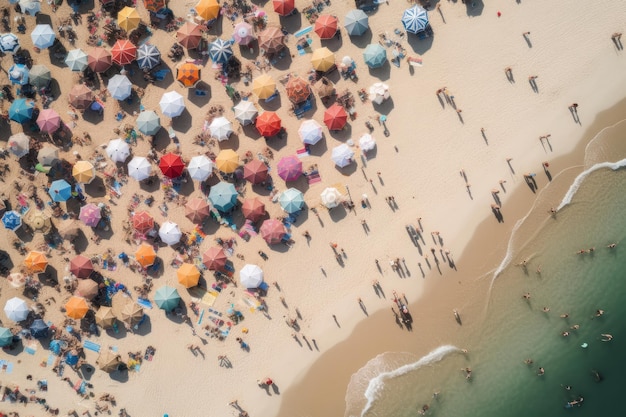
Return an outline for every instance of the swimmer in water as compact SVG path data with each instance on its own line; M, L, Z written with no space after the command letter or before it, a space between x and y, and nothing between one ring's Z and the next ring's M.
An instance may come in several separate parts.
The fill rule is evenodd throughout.
M614 337L610 334L601 334L602 339L600 339L604 342L608 342L612 340L613 338Z

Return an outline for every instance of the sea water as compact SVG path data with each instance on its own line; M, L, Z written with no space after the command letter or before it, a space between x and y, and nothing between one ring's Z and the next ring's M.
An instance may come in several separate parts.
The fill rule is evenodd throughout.
M456 346L442 346L422 357L406 353L384 353L373 359L352 377L347 396L347 416L407 417L420 415L447 416L513 417L518 416L626 416L626 397L623 393L626 382L626 170L626 160L606 161L602 144L593 141L586 155L586 168L569 187L554 216L549 213L550 206L537 204L512 237L513 244L499 268L475 279L486 280L488 292L485 296L483 317L465 346L467 353ZM568 403L583 397L582 406L569 407ZM612 334L612 341L602 341L602 334ZM620 242L614 249L607 248L608 244ZM471 369L471 378L467 378L466 367ZM598 318L596 310L603 310L604 314ZM540 366L546 372L539 376Z

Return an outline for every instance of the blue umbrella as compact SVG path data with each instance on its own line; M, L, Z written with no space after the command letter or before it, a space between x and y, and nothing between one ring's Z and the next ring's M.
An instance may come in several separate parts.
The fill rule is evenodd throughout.
M379 44L369 44L366 48L363 54L364 60L368 67L373 68L377 68L381 67L385 63L387 59L386 54L386 49Z
M209 46L209 54L212 61L217 64L225 64L233 54L230 42L218 38L216 41L212 42Z
M20 48L19 40L15 34L11 33L0 35L0 51L4 53L13 54L17 52Z
M47 324L41 319L36 319L32 324L29 329L31 334L34 338L44 338L48 337L48 332L49 328Z
M44 49L48 48L53 45L56 38L56 34L52 28L49 24L39 24L31 31L31 38L34 46L40 49Z
M14 64L8 71L9 80L10 80L12 84L23 85L28 84L29 80L29 69L23 64Z
M154 300L158 307L162 309L167 311L171 311L179 305L181 299L176 289L168 286L164 286L155 291Z
M294 188L289 188L281 194L278 200L283 210L290 214L294 213L298 211L302 208L304 204L304 200L302 192Z
M157 47L151 44L145 43L137 49L136 55L136 59L138 66L142 69L146 69L150 70L156 66L161 62L161 56L160 52Z
M53 182L50 187L48 192L50 196L54 202L63 202L68 200L71 196L72 190L71 186L66 180L61 179Z
M13 340L13 335L10 329L6 328L0 328L0 347L2 347L7 346L11 344Z
M415 6L405 10L401 20L404 27L407 32L415 34L422 32L426 29L429 24L428 16L426 10L416 4Z
M355 9L348 12L345 17L344 22L344 26L350 36L360 36L364 34L369 28L368 17L364 11L360 9Z
M34 102L23 99L16 99L11 105L9 109L9 118L14 121L18 123L24 123L31 120L34 106Z
M236 205L238 193L233 184L222 181L210 188L209 200L216 209L222 212L226 212L233 208Z
M13 210L5 213L2 217L2 222L5 228L14 231L18 229L21 226L22 222L20 214Z

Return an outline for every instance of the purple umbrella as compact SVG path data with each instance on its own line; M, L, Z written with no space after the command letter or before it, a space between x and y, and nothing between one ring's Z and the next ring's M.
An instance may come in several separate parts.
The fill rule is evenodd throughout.
M96 227L101 219L101 210L96 204L90 203L80 208L79 219L83 221L87 226L92 227Z
M301 176L302 172L302 163L298 157L294 155L284 157L279 161L277 166L278 174L284 181L288 182L297 180Z

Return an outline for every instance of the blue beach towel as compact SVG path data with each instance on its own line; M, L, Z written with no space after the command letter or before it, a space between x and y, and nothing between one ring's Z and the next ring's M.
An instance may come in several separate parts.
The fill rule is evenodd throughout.
M91 350L95 352L100 352L101 346L91 341L87 340L86 339L83 343L83 347L87 349Z
M141 298L137 298L137 304L141 305L143 307L150 309L152 309L152 305L150 301L146 299Z

